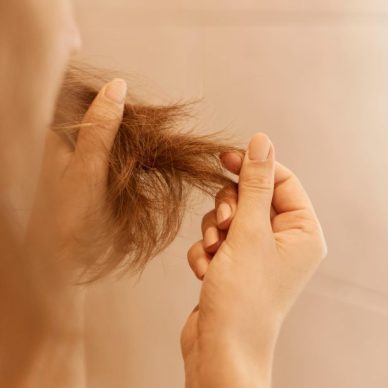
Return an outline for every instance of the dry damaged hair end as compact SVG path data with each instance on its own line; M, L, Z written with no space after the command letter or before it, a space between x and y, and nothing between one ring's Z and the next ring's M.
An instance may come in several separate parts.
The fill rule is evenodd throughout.
M213 197L219 189L228 184L235 184L225 172L220 162L219 155L231 151L244 152L223 139L219 132L208 134L196 134L194 130L182 130L191 114L192 103L163 106L151 105L140 101L134 97L128 96L125 107L124 116L109 157L108 187L106 204L107 208L106 226L93 246L98 248L92 258L82 259L87 281L93 281L113 271L141 273L147 263L170 244L178 234L190 192L197 189ZM111 74L105 75L97 70L73 65L68 71L58 99L53 129L75 142L80 122L102 85L111 78Z

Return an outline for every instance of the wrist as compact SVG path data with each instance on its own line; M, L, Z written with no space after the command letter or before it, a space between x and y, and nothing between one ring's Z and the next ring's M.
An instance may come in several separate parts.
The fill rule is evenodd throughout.
M252 339L251 343L247 344L243 339L235 339L230 335L218 333L217 337L214 335L211 341L201 341L196 343L190 354L185 357L185 366L186 388L211 388L215 387L232 388L269 388L271 385L273 359L277 336L277 331L258 344L256 339Z
M223 346L218 349L214 349L215 354L211 357L213 361L200 362L198 370L199 379L200 383L198 388L210 388L216 386L221 386L224 388L270 388L271 382L274 348L268 348L258 349L252 352L237 346L230 345L228 346Z

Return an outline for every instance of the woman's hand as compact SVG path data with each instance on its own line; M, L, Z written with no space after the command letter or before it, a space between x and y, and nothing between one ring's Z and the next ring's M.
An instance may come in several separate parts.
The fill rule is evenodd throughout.
M107 246L99 238L106 226L107 212L106 199L109 153L122 120L127 87L125 82L120 79L116 79L104 86L95 99L85 116L80 128L75 146L53 131L48 132L42 170L36 199L32 214L27 230L26 243L30 250L44 256L54 258L62 263L62 269L67 268L67 275L71 277L76 274L78 265L93 260L106 250Z
M126 82L117 79L104 86L85 115L75 146L68 142L52 131L48 134L36 199L27 228L24 247L23 262L17 262L28 278L20 283L14 282L10 295L20 295L23 299L20 304L15 296L10 304L14 307L8 315L19 324L15 333L8 331L9 341L16 356L9 358L10 369L16 365L17 355L22 351L31 357L30 368L18 369L17 384L6 386L31 387L74 387L81 388L86 387L84 357L84 287L76 287L74 283L82 269L82 261L95 258L107 248L98 244L98 237L105 227L107 178L109 153L122 120L126 90ZM22 350L15 346L20 343L25 344ZM32 335L34 340L28 341ZM26 306L25 312L21 306Z
M234 153L223 156L224 165L230 170L240 174L238 192L228 187L216 200L217 209L205 216L202 226L205 240L193 245L187 254L191 267L203 281L199 303L189 317L181 334L181 345L185 366L187 387L224 387L270 387L273 352L280 327L288 311L303 288L327 253L326 243L317 217L310 201L301 184L292 172L275 161L273 146L265 135L257 134L253 138L243 161Z

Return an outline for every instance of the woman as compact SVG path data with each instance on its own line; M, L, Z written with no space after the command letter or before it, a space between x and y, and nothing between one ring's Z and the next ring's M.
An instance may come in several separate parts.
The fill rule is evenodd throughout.
M227 188L218 193L214 210L205 216L202 225L204 240L193 245L188 254L189 262L196 275L203 280L199 304L189 317L181 335L181 340L186 376L186 387L270 387L273 352L277 336L288 310L326 253L325 241L312 205L298 180L288 169L276 162L274 148L266 135L258 134L253 137L245 154L227 153L222 155L223 166L239 176L238 190ZM104 227L108 170L107 150L111 149L122 119L126 89L126 82L116 79L104 86L85 115L81 126L74 149L53 132L48 130L42 171L32 213L22 246L13 228L14 216L4 202L1 207L1 250L0 293L1 387L86 387L83 358L83 288L72 285L80 270L77 257L98 254L90 244ZM3 193L25 177L19 171L31 171L20 167L33 166L45 131L54 112L54 104L71 52L80 47L68 0L18 0L0 3L1 33L1 117L0 132L2 149L1 182Z

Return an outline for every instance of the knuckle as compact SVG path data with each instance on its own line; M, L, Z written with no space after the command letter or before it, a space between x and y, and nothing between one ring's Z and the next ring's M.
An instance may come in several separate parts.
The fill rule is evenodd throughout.
M118 124L118 122L117 117L114 117L102 116L98 118L94 118L93 123L94 127L100 130L101 131L109 131L113 128L115 128Z
M190 263L195 259L197 250L199 245L200 243L201 245L201 240L199 240L191 246L187 252L187 258Z
M246 176L245 178L242 187L243 190L247 190L255 192L269 192L273 191L274 185L274 180L272 176L266 174L262 174L258 175L259 174L252 175L254 174Z
M194 245L192 245L187 252L187 258L190 263L193 256L194 250Z
M310 235L318 235L319 231L319 225L313 214L310 210L304 209L302 210L293 212L292 215L293 224L294 228L300 229L302 231Z
M104 117L113 119L117 117L121 113L123 109L121 106L110 100L105 98L99 98L101 99L97 99L97 100L93 106L95 114L100 118L104 118Z
M85 122L93 124L93 125L103 129L108 129L117 124L121 116L121 111L118 110L117 106L111 106L108 104L97 103L92 106L88 112L85 117Z
M251 215L247 213L240 213L241 217L238 219L236 218L230 228L229 233L232 233L233 239L229 239L229 243L234 245L238 244L240 247L245 245L255 247L260 244L267 240L272 234L272 229L271 224L269 218L267 222L263 222L263 220L255 218L253 220ZM245 220L249 220L249 222L243 221Z

